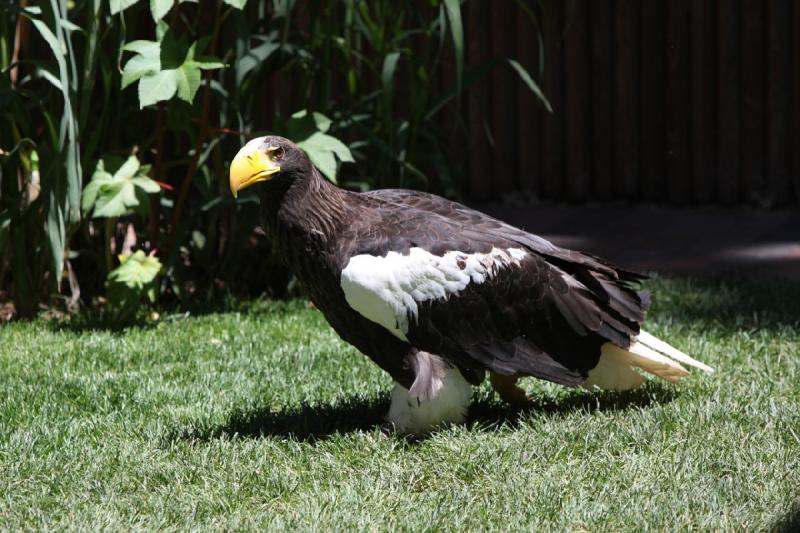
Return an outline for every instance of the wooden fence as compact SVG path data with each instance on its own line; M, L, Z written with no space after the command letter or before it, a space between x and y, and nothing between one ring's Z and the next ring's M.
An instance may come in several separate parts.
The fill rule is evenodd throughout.
M553 114L546 112L510 69L495 69L490 77L471 88L467 101L470 132L468 193L477 200L523 191L535 198L561 201L626 200L695 204L700 203L774 205L800 201L800 1L784 0L540 0L544 15L541 23L544 64L542 85L553 107ZM494 56L515 57L530 71L537 71L540 48L538 36L517 2L472 0L467 3L468 64L477 65Z

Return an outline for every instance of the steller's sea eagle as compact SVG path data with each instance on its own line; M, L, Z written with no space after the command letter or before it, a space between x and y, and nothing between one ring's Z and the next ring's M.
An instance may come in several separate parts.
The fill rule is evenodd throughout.
M618 268L595 256L554 246L548 241L452 201L427 193L395 189L357 193L340 189L324 179L300 148L284 137L270 136L250 140L234 158L229 172L232 194L259 182L263 225L284 260L335 331L391 375L395 382L388 418L401 433L420 433L442 423L460 422L465 418L473 386L481 383L488 371L493 388L509 403L524 404L528 397L516 384L519 377L532 376L568 386L621 390L635 388L646 381L637 369L673 382L689 373L681 363L712 372L711 368L640 329L650 296L635 286L644 276Z

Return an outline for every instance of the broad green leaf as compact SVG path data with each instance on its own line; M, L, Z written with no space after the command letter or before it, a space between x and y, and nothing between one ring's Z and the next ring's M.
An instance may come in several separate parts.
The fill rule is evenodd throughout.
M139 161L137 157L132 155L126 160L114 174L113 177L114 180L130 179L136 174L140 167Z
M152 179L148 177L143 176L132 177L131 181L133 185L141 189L145 192L149 194L158 193L162 188Z
M159 43L163 39L165 35L170 29L168 24L163 19L157 22L155 30L156 35L156 39Z
M123 284L132 289L141 289L154 280L161 270L161 263L157 257L146 255L141 249L131 254L119 256L120 265L109 274L109 280Z
M224 0L224 3L238 9L243 9L247 3L247 0Z
M160 41L160 60L162 69L173 69L178 68L186 62L191 47L187 43L185 36L179 36L169 29L163 36Z
M348 147L338 139L330 135L319 132L302 141L304 145L310 147L316 151L328 151L334 153L338 159L344 162L355 162Z
M329 129L333 121L323 114L318 112L314 112L313 115L314 121L317 127L321 132L326 133Z
M155 74L145 76L140 79L138 89L140 109L164 100L168 100L174 96L177 90L176 70L169 70L161 71Z
M218 58L211 56L196 55L197 50L202 50L205 46L205 39L201 39L201 40L194 42L188 49L184 63L184 65L191 65L202 70L210 70L224 68L225 64Z
M125 65L122 75L121 88L123 89L138 80L144 76L157 74L161 69L161 65L160 54L161 48L159 43L154 41L136 40L124 45L123 50L137 53Z
M516 61L512 59L507 60L510 65L518 74L522 80L528 87L540 100L548 111L552 113L552 107L539 86L532 78L524 67Z
M286 123L286 128L288 136L297 142L299 142L309 137L320 130L319 129L313 117L308 115L305 109L298 112L294 113Z
M179 69L175 69L175 78L177 82L177 96L188 103L192 102L201 82L201 77L200 70L190 63L182 65Z
M336 173L337 167L335 158L332 152L324 150L317 150L305 143L298 143L298 146L306 152L314 165L320 172L333 182L336 183Z
M291 119L303 119L307 117L308 113L307 109L303 109L296 112L291 115Z
M136 4L140 0L109 0L110 14L115 15L128 8Z
M113 180L112 175L105 170L102 158L97 164L94 174L92 176L91 180L84 188L81 200L81 208L84 215L90 211L94 205L101 186L110 182Z
M188 46L183 37L178 37L167 27L161 34L161 41L134 41L125 45L124 49L138 54L126 63L122 76L122 89L138 80L138 88L140 108L162 101L171 99L174 95L190 104L193 100L201 83L201 70L221 69L225 66L218 58L203 56L195 57L195 51L204 48L204 38Z
M149 165L141 165L135 156L130 156L116 171L112 176L105 168L105 162L101 159L97 165L91 181L84 187L81 204L82 211L86 214L94 207L92 216L96 218L125 216L133 213L141 206L146 195L160 192L160 186L153 180L147 176L151 169Z
M323 114L318 112L313 112L310 117L305 108L292 114L289 121L287 121L287 128L293 137L301 139L305 138L318 131L325 133L328 131L333 121Z
M297 142L297 145L306 152L314 165L328 178L335 182L337 166L336 163L336 158L344 162L353 162L352 155L346 145L334 137L320 132L316 132L307 138Z
M160 61L157 55L155 57L142 55L134 56L125 64L122 75L121 89L124 89L131 84L135 82L145 75L154 74L160 70Z
M286 124L287 135L292 138L300 148L306 152L314 165L327 177L334 182L337 168L336 159L345 162L354 162L353 157L348 147L338 139L326 133L329 129L332 121L323 114L316 112L309 115L306 109L293 114Z
M128 215L131 210L139 205L134 186L129 180L116 180L100 186L93 214L94 218L113 218Z
M127 43L123 46L123 50L132 52L149 57L159 58L160 54L160 45L157 41L136 40Z
M95 204L99 191L103 183L101 180L91 180L84 188L81 199L81 209L83 214L86 215L92 208Z
M150 301L155 301L156 293L156 279L162 268L161 262L155 257L146 255L143 251L139 250L132 254L119 256L120 264L117 268L110 272L108 276L108 295L109 301L119 314L119 318L124 318L132 313L141 302L142 297L146 296Z
M170 10L174 4L174 0L150 0L150 8L153 19L156 22L160 21Z

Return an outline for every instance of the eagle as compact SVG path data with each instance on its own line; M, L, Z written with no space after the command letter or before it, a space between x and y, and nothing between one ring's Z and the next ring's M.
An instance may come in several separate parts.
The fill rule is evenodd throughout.
M712 368L640 329L651 297L638 287L644 276L618 267L593 255L567 249L454 201L419 191L390 189L359 193L342 189L323 178L299 146L279 135L251 139L232 159L229 177L232 194L258 184L263 228L314 303L340 337L358 349L392 377L394 384L387 419L400 434L424 433L441 424L462 422L466 416L473 389L488 376L492 387L504 401L520 406L530 401L517 381L528 375L570 387L628 390L647 381L641 371L672 382L689 374L684 365L712 372Z

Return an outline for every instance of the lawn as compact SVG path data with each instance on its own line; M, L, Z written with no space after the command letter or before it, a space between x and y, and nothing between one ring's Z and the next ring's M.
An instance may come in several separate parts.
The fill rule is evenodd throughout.
M210 313L163 313L160 319L117 331L80 318L69 323L40 320L0 326L0 529L189 529L231 528L310 529L530 529L607 531L630 530L729 530L800 527L800 287L784 284L754 284L735 281L657 280L647 283L656 294L647 329L718 368L710 377L696 374L678 386L651 385L636 393L601 394L565 389L529 379L526 384L538 406L515 413L495 399L486 386L476 391L469 423L416 440L384 435L378 427L388 406L389 378L335 336L319 313L302 302L241 302Z

